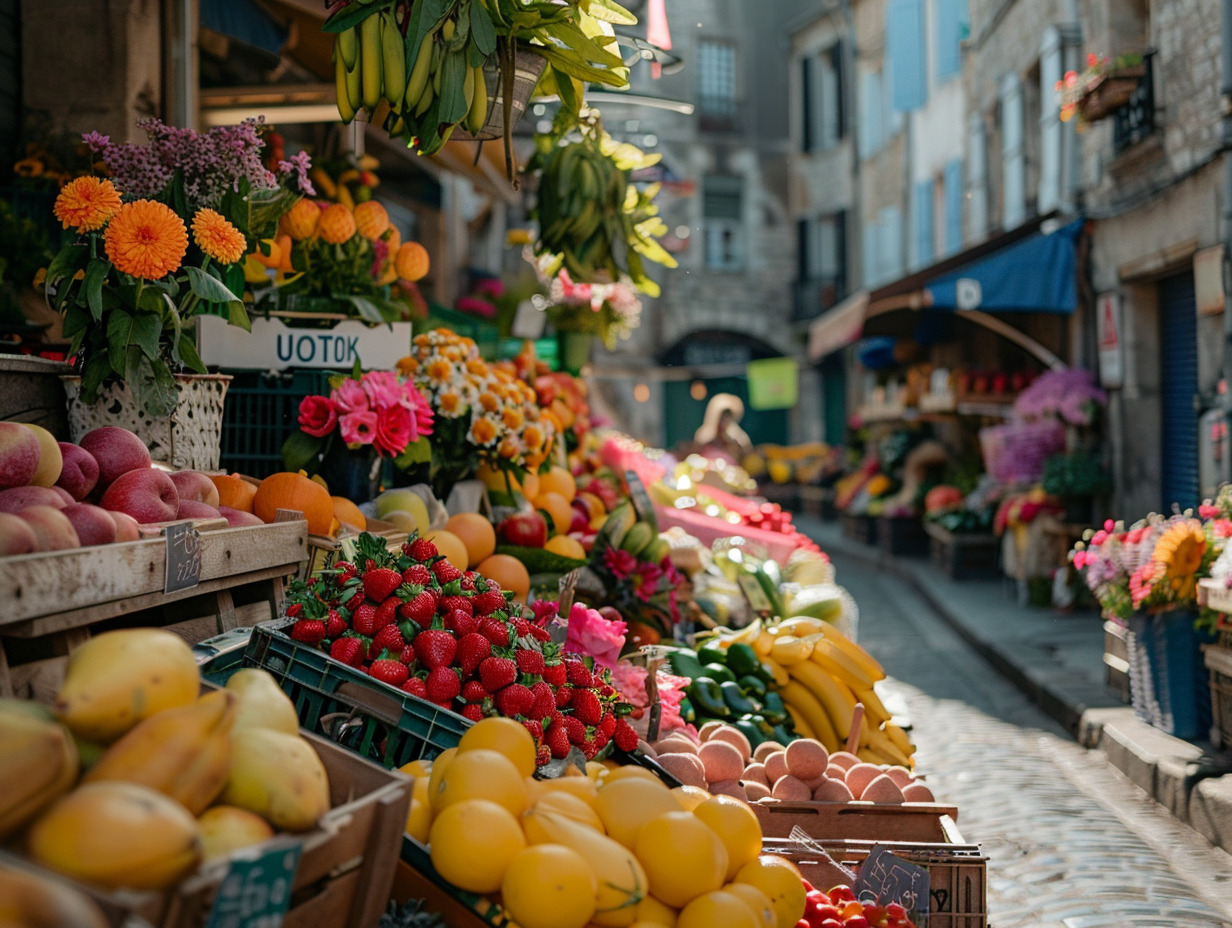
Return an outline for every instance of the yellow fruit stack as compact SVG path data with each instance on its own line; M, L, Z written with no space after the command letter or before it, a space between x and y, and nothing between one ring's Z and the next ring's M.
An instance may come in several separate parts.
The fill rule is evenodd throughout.
M518 722L503 718L488 718L469 729L456 748L443 753L432 762L416 761L401 768L416 779L407 831L421 843L426 837L432 862L439 876L461 889L498 897L511 919L522 928L627 928L711 928L792 928L803 913L806 892L794 865L780 858L761 854L762 836L757 819L744 802L690 788L671 790L646 769L588 764L588 774L536 781L533 738Z
M0 841L22 831L31 858L50 869L104 888L166 889L192 873L203 859L268 839L276 829L299 831L310 829L331 806L325 770L313 747L299 735L297 712L287 697L263 670L241 670L232 677L227 689L200 694L201 685L193 652L180 637L161 629L126 629L99 634L72 653L52 713L18 700L0 700Z

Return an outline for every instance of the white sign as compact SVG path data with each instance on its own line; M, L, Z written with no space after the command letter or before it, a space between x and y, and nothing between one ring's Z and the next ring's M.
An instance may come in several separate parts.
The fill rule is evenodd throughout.
M518 305L511 327L511 335L516 338L529 339L537 339L542 337L546 324L546 313L538 308L531 300L524 300Z
M204 364L241 369L277 370L295 367L342 370L352 368L357 358L364 369L393 369L398 361L410 353L412 334L411 322L401 322L371 326L352 320L337 323L331 328L291 328L279 319L253 318L251 334L230 324L220 317L205 315L197 317L197 347Z
M1108 388L1116 388L1123 386L1123 346L1120 334L1121 322L1121 308L1119 295L1115 292L1108 292L1098 295L1096 302L1096 322L1099 371L1101 385Z
M971 278L958 278L955 283L955 301L958 310L973 310L978 308L982 301L982 288L979 280Z

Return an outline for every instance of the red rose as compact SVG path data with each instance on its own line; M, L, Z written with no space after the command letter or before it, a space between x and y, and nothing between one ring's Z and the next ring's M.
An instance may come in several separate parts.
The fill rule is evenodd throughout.
M373 443L381 454L392 457L400 455L411 441L412 427L411 412L402 406L392 406L378 412L375 438Z
M318 438L327 436L335 427L337 423L337 409L329 398L317 395L311 395L306 397L300 402L298 421L301 430L307 434Z

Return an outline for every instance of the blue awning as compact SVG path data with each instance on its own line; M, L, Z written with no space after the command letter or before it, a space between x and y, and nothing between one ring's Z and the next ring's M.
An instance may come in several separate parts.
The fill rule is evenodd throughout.
M925 286L932 309L979 310L990 312L1039 312L1071 315L1077 307L1076 265L1076 242L1086 221L1081 219L1048 234L1037 233L987 256L927 282Z
M200 7L200 24L205 27L277 56L288 38L288 31L285 25L252 0L202 0Z

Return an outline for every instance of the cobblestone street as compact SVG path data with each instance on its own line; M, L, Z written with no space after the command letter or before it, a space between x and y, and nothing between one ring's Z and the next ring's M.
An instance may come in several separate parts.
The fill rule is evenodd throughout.
M1081 747L951 631L906 583L861 561L835 556L838 579L854 596L860 608L859 640L886 666L893 710L906 712L913 723L919 763L938 799L958 806L960 830L966 840L981 844L988 857L989 924L995 928L1100 928L1116 926L1232 926L1232 856L1214 848L1159 807L1106 762L1104 755Z

